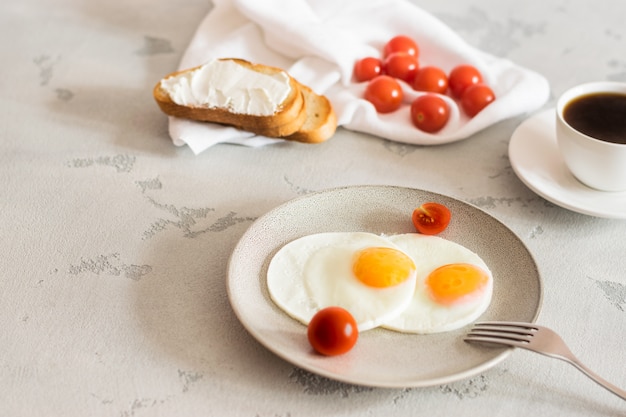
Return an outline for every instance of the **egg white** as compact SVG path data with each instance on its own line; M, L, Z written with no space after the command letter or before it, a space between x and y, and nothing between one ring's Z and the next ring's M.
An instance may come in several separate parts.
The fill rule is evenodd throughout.
M359 331L364 331L388 322L403 312L411 302L415 291L416 279L415 273L403 283L387 288L376 288L365 285L352 274L352 265L355 252L368 247L389 247L397 249L396 245L384 237L369 233L361 232L346 233L338 232L312 234L298 239L285 245L274 255L268 267L267 278L268 291L273 302L292 317L307 325L315 313L324 307L333 306L343 307L351 313L357 323Z
M410 303L402 313L394 318L384 323L382 327L401 332L424 334L436 333L454 330L464 326L474 321L485 312L490 304L493 292L493 276L485 262L475 253L460 244L435 236L430 236L413 233L391 236L387 238L413 259L417 269L417 282L414 295ZM467 300L451 305L443 305L432 300L428 294L425 281L429 273L438 267L452 263L469 263L481 268L489 275L489 281L483 291Z

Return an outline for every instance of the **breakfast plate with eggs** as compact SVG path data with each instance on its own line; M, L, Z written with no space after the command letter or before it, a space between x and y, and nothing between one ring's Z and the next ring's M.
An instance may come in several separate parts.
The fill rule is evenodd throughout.
M377 387L421 387L438 385L473 376L491 367L507 357L512 348L466 344L462 338L475 320L535 321L541 308L542 284L536 263L522 241L501 222L474 206L447 196L417 189L389 186L352 186L327 190L291 200L257 219L241 238L230 258L227 285L230 302L238 318L251 335L272 352L302 369L342 382ZM316 352L307 341L307 324L320 308L336 305L349 309L356 321L359 332L357 344L345 354L326 357ZM421 203L435 201L448 207L453 215L449 226L436 237L416 233L410 215ZM447 288L449 268L460 269L471 284L453 295ZM382 281L379 272L392 268L395 282ZM438 271L439 281L432 276Z

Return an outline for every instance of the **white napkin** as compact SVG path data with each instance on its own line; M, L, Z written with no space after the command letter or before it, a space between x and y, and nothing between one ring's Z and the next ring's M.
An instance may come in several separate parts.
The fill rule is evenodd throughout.
M199 26L179 65L180 70L200 65L213 58L234 57L283 68L302 83L308 85L318 93L326 95L332 103L338 118L338 125L351 130L368 133L399 142L426 145L441 144L463 139L501 120L538 109L549 98L549 84L545 78L508 60L493 56L474 48L438 19L405 0L214 0L214 7ZM444 129L434 135L421 132L411 123L408 103L420 94L404 83L406 105L394 113L378 114L372 105L362 98L367 83L353 83L352 74L355 61L368 56L380 56L384 44L392 37L401 34L412 37L419 44L419 65L435 65L448 72L456 65L466 63L477 67L496 95L496 100L473 118L466 117L453 99L447 99L451 107L450 120ZM169 117L171 139L177 145L187 145L197 154L217 143L225 142L251 146L260 146L278 141L220 125L196 122Z

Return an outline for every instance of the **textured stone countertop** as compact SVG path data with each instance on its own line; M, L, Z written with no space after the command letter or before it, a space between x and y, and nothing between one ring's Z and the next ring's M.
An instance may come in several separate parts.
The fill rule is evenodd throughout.
M174 146L168 134L167 119L157 108L151 96L152 85L164 75L175 70L197 26L212 9L211 0L60 1L4 1L0 5L0 43L4 58L0 73L0 289L0 416L213 416L292 417L325 415L372 416L609 416L626 415L626 403L602 389L566 363L519 349L491 368L465 379L428 387L380 388L344 383L314 374L276 356L247 332L230 305L226 287L229 256L253 221L285 202L331 188L364 184L401 186L437 192L471 204L503 223L521 240L536 261L543 283L543 300L537 321L558 331L583 362L616 385L626 388L626 219L594 217L567 209L536 194L519 179L510 163L508 145L515 130L530 114L501 121L462 141L442 146L412 146L340 128L329 142L313 146L287 142L256 148L221 143L197 155L185 146ZM437 2L413 1L443 21L476 47L534 70L549 79L551 95L543 110L553 108L557 97L571 85L593 80L626 81L626 4L621 0L598 2L560 0L516 2L490 0ZM612 196L616 205L624 207L625 193Z

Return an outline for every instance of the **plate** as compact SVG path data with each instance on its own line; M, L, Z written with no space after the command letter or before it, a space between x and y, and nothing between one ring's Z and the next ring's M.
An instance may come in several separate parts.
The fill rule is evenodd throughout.
M593 189L579 182L569 171L559 152L556 139L556 118L554 108L539 113L522 122L512 135L509 145L509 158L514 171L523 183L540 196L557 205L572 211L588 215L607 218L626 219L626 192L604 192Z
M447 205L453 213L452 223L440 236L463 245L481 255L494 274L494 292L491 305L481 318L485 320L508 320L534 322L538 314L542 298L542 285L537 265L526 247L510 229L482 210L453 198L423 190L390 186L352 186L326 190L292 200L274 209L256 220L238 242L229 260L227 286L229 300L238 318L250 334L270 351L298 367L335 380L353 384L378 387L423 387L443 384L475 375L500 362L511 352L511 348L482 346L467 343L462 340L469 327L450 332L430 335L410 335L377 328L361 333L355 347L343 356L325 357L315 353L307 342L306 327L288 316L271 301L266 284L266 274L271 257L286 243L308 234L331 231L364 231L380 234L415 232L410 218L414 208L426 201L436 201Z

